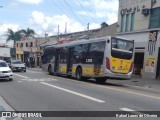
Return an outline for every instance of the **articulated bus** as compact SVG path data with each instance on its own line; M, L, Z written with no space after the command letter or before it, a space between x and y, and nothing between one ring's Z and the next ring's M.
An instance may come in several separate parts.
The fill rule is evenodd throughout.
M133 70L134 44L134 40L128 40L123 38L107 36L106 37L93 39L85 40L79 40L67 43L49 46L46 46L43 53L41 57L42 66L42 70L51 74L67 75L68 76L74 77L78 80L88 79L91 78L95 78L97 82L103 83L108 79L106 78L113 79L130 79Z

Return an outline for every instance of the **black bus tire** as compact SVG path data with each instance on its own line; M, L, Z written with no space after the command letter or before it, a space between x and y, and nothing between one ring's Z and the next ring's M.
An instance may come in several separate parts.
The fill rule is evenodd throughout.
M107 78L96 78L96 82L102 84L104 84L106 82Z
M81 67L78 67L76 71L76 80L82 80L82 71Z

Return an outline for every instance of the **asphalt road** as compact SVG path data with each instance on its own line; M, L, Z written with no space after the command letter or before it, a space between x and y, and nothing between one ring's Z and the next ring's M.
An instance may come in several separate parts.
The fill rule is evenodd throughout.
M92 80L86 81L76 81L76 80L64 77L52 76L40 71L28 70L26 73L22 72L14 72L14 79L12 82L8 81L0 81L0 94L11 107L16 111L95 111L90 113L95 115L97 111L105 111L107 115L111 113L107 111L130 111L128 112L136 114L136 111L160 111L160 91L154 91L143 88L132 87L108 83L101 85ZM65 117L61 118L57 117L52 118L48 118L48 119L55 120L60 119L79 120L93 119L99 120L103 119L106 120L106 117L83 117L83 114L82 117L76 117L76 119L74 117L70 118ZM115 113L115 117L109 118L109 120L120 119L121 118L117 118ZM35 119L36 118L23 118L29 120ZM132 119L139 119L137 118L129 118ZM42 119L47 119L47 118L40 118ZM126 118L122 118L121 119L128 119ZM142 119L147 119L146 117ZM148 118L149 120L152 118ZM159 118L153 118L158 119Z

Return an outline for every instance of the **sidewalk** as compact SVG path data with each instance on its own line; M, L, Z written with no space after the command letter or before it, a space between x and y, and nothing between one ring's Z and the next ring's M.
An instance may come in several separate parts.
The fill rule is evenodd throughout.
M133 76L131 80L107 80L108 83L116 84L120 85L135 86L143 87L147 88L152 89L160 90L160 79L145 79L140 77L134 76Z

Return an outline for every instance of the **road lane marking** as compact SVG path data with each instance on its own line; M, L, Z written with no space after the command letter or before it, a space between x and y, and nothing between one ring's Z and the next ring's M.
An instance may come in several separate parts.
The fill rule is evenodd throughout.
M138 93L133 91L129 91L126 89L121 88L123 89L119 89L111 87L106 87L104 88L109 89L121 92L128 93L136 95L150 98L155 99L156 99L160 100L160 97L151 95L144 94L142 93Z
M49 78L32 78L34 79L29 78L27 79L22 79L20 80L31 82L37 82L50 81L59 81L57 79Z
M28 77L17 74L13 73L14 75L27 79Z
M160 97L158 96L156 96L145 94L132 91L129 91L129 89L122 88L120 89L112 87L104 86L102 86L94 84L91 84L87 83L92 86L97 86L103 88L112 90L120 92L132 94L136 95L150 98L160 100ZM79 80L78 82L80 82Z
M120 89L112 87L104 86L93 84L92 84L85 82L77 81L73 81L75 82L87 84L93 86L95 86L103 88L112 90L121 92L126 93L132 94L145 97L155 99L160 100L160 97L158 96L156 96L145 94L132 91L129 91L129 89L120 88L122 89ZM68 80L70 80L69 78ZM63 79L62 78L62 80L63 80Z
M127 108L120 108L120 110L127 111L136 111L128 108Z
M26 71L30 73L34 73L43 74L43 75L45 74L41 72L37 72L28 70Z
M86 98L93 101L100 103L105 103L105 101L99 99L86 95L76 92L70 90L60 87L50 84L44 82L40 82L40 83L54 88L67 92L81 97Z

